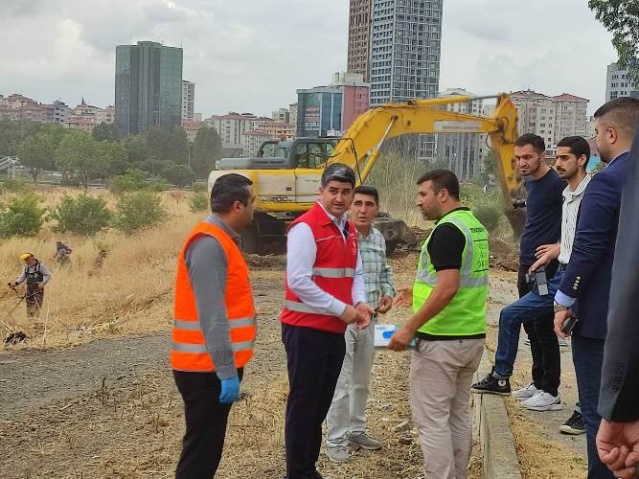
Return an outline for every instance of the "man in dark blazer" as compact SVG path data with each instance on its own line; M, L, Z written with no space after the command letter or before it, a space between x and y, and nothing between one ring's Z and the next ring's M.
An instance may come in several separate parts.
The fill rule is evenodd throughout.
M598 151L607 168L595 175L586 189L579 214L575 239L571 258L555 298L555 330L560 337L566 336L561 330L565 321L573 314L579 319L572 333L572 351L582 412L586 426L589 479L614 479L612 473L599 459L595 441L601 418L597 411L599 397L605 337L612 269L618 226L622 187L627 174L628 152L632 143L635 127L639 121L639 99L624 97L609 101L595 112Z
M639 210L639 128L637 128L628 160L627 177L622 196L619 224L623 226L618 233L613 269L608 320L608 332L605 345L601 387L598 411L602 418L597 440L600 458L614 472L616 477L636 478L639 459L639 257L639 222L636 217Z

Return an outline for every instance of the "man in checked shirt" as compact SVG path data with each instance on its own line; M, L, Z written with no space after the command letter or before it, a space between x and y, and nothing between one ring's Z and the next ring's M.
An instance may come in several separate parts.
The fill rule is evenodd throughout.
M383 444L366 434L366 425L365 410L369 392L369 384L374 354L374 316L371 326L362 330L351 323L345 333L346 353L329 412L327 416L327 454L333 462L344 462L352 459L346 447L350 441L353 446L370 450L380 450ZM372 186L359 186L354 191L354 197L350 207L351 219L357 230L367 296L367 303L383 314L390 310L395 293L392 271L386 259L386 247L383 235L371 225L379 210L379 192Z

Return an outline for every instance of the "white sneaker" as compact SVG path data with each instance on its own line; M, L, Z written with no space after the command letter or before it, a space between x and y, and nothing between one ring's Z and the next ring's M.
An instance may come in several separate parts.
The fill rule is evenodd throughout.
M560 396L554 396L542 390L537 390L537 392L530 398L522 402L522 405L527 409L535 411L554 411L563 409Z
M534 395L538 390L533 381L524 387L513 392L512 395L515 398L519 400L526 400L534 396Z

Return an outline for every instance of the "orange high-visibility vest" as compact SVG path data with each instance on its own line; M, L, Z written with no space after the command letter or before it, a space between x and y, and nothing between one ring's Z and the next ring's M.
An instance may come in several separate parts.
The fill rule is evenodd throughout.
M227 257L227 271L225 295L225 302L230 330L230 337L234 354L236 368L244 367L252 357L256 332L255 311L248 267L238 246L232 238L220 228L208 222L200 222L189 234L180 252L175 287L174 324L172 335L171 365L174 370L197 372L208 372L216 371L211 356L207 350L197 311L195 297L190 280L184 255L194 239L203 235L213 236L219 242ZM216 268L213 263L210 268Z

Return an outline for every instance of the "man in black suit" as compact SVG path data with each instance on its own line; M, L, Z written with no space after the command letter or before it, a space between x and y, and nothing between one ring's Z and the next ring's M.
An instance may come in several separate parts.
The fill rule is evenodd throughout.
M639 99L621 97L608 102L595 112L598 150L602 160L608 167L596 174L586 189L580 208L572 254L555 299L555 331L561 337L567 337L562 331L563 323L573 314L579 319L572 333L572 352L579 392L579 398L586 427L588 459L588 479L613 479L613 475L599 459L595 441L601 418L597 411L600 388L612 268L617 234L622 187L627 174L628 154L639 118Z
M639 128L637 128L629 158L626 183L623 191L619 224L623 225L618 234L613 270L608 321L608 333L606 339L599 406L598 410L602 420L597 438L597 445L601 460L614 472L616 477L636 478L639 458L639 303L637 299L639 295L639 226L637 215L639 208Z

